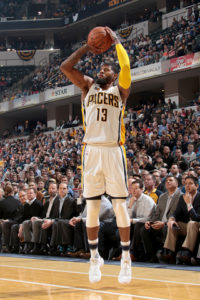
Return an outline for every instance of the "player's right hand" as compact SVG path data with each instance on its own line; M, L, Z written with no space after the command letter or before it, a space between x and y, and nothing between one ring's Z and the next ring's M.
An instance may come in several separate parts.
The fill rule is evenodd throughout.
M100 49L98 48L96 48L87 44L88 48L88 52L89 51L94 54L101 54L102 53Z

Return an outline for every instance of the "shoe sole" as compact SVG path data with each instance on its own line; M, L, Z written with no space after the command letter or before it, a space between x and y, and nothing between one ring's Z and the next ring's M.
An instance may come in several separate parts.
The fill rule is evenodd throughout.
M118 276L118 282L121 284L129 284L131 282L132 276L131 277L129 280L120 280Z

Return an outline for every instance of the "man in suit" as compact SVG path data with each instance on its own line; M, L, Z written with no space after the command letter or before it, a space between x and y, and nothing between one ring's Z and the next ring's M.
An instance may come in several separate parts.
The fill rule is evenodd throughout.
M33 188L29 188L27 191L27 199L26 203L22 204L24 199L23 194L24 196L25 191L21 191L19 192L20 196L20 200L21 206L18 212L13 220L7 220L4 224L2 229L5 243L7 245L9 245L9 248L12 249L14 245L12 245L11 236L11 228L14 224L18 224L24 220L28 220L33 216L41 217L43 205L36 197L36 192Z
M7 219L11 219L15 217L17 210L20 204L19 200L15 199L13 195L13 189L11 185L6 185L4 192L5 192L5 199L4 197L1 201L0 199L0 219L6 220Z
M41 227L43 223L48 225L49 220L60 217L59 216L59 199L57 195L57 187L56 183L53 183L49 184L49 200L44 204L41 218L34 216L29 220L23 222L22 227L23 227L25 246L24 253L27 254L32 251L32 254L39 253L40 249L40 237Z
M27 192L24 190L19 190L19 200L21 204L19 211L19 215L18 215L15 220L17 222L11 226L10 239L10 244L11 252L13 253L17 253L19 252L20 240L23 240L23 236L22 223L27 218L23 216L25 215L24 207L26 204L28 200L27 197Z
M4 197L1 201L0 199L0 219L2 219L0 223L0 233L2 233L2 238L1 236L2 244L6 246L5 247L3 251L5 252L9 252L9 243L5 238L4 231L4 227L7 220L13 220L15 217L17 215L20 204L19 200L15 199L13 195L13 189L11 185L6 185L5 190L4 188L5 195L5 199Z
M200 223L200 193L196 190L198 190L198 178L192 176L188 176L185 180L185 187L186 193L180 197L177 207L173 215L169 218L168 223L168 230L166 239L164 245L164 250L161 256L161 259L167 262L171 259L175 258L176 247L178 236L183 236L185 237L184 241L182 245L182 250L178 253L177 258L178 261L186 263L190 263L191 258L196 244L199 231Z
M40 242L43 246L42 248L43 248L47 241L48 232L49 230L50 242L50 253L51 255L56 254L58 254L57 250L57 246L62 244L64 239L65 240L65 244L70 245L73 243L73 232L68 231L67 235L63 235L61 229L61 228L66 227L69 222L70 219L74 216L76 216L76 201L70 197L68 191L68 187L66 183L60 183L58 191L59 201L59 214L58 218L47 220L42 225L41 231Z
M178 203L181 193L178 187L178 181L174 176L170 175L166 177L165 185L167 192L161 195L158 202L155 213L151 217L145 224L141 230L141 235L144 248L147 259L153 262L157 262L156 252L158 249L160 244L162 245L163 241L165 240L167 229L166 225L169 218L174 212Z

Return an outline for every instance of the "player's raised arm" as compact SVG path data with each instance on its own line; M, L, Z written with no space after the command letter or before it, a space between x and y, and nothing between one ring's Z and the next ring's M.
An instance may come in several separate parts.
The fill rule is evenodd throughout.
M84 45L73 53L61 64L60 68L61 70L72 83L79 87L83 91L85 91L89 89L93 82L93 80L91 77L87 76L82 73L77 69L74 67L78 62L81 58L83 56L89 51L91 50L91 49L88 44L86 44Z
M128 96L130 92L131 79L130 64L129 58L127 53L117 37L117 35L108 27L106 27L106 30L110 35L115 45L116 50L120 67L119 81L118 83L119 89L121 93L122 99L125 100Z

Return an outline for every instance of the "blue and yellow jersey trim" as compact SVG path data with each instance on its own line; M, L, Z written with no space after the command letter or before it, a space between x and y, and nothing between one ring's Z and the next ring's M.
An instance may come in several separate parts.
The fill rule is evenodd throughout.
M82 117L83 123L83 127L84 133L86 130L86 125L85 120L86 118L85 117L86 113L84 104L82 103L81 107Z
M128 187L127 172L127 165L126 152L125 147L122 145L119 146L121 151L123 164L124 174L125 184L128 192Z
M123 117L124 117L125 110L125 106L123 105L122 109L119 116L119 127L118 142L121 146L122 145L125 143L125 126Z
M83 190L84 187L83 173L84 171L84 156L86 148L86 147L85 143L82 148L81 157L81 166L82 164L81 173L81 186Z

